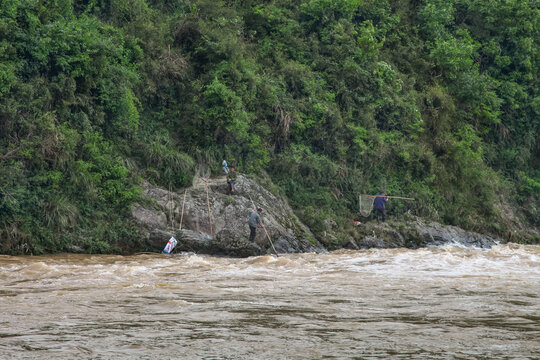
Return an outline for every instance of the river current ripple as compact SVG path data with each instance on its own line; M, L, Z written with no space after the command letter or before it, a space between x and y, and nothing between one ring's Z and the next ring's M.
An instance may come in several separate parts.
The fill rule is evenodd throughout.
M59 255L38 257L20 257L0 256L0 359L389 359L540 359L540 246L500 245L488 250L448 246L415 250L399 249L340 251L327 254L295 254L238 259L186 254L175 255L145 254L130 256Z

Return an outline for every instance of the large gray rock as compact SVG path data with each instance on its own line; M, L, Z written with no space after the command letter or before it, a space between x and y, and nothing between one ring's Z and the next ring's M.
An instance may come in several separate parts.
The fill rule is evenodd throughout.
M145 225L149 228L160 228L162 229L166 227L167 223L167 217L163 212L154 210L154 211L150 210L138 205L132 211L132 215L137 222Z
M460 244L469 247L490 248L503 240L497 239L490 236L474 232L466 231L460 228L453 226L446 226L435 222L431 222L425 225L422 221L418 220L410 224L416 228L422 246L450 244Z
M501 242L503 240L486 235L468 231L462 229L454 226L443 225L435 222L425 223L421 219L417 218L412 221L400 222L390 222L378 224L379 223L371 222L359 225L356 229L358 234L353 242L344 244L344 247L353 248L356 246L360 248L388 248L401 247L416 248L430 246L436 246L448 244L458 244L469 247L490 248L494 245Z
M309 252L325 252L324 248L315 238L309 229L300 222L284 198L271 192L254 180L239 174L236 184L236 194L231 196L227 195L227 186L225 177L209 179L207 188L205 182L200 182L194 186L177 192L171 192L156 187L148 183L143 183L143 195L152 200L145 204L138 204L132 212L134 220L143 228L142 235L148 246L161 250L171 236L176 236L179 241L178 250L233 256L250 256L274 252L268 237L272 240L278 253ZM258 230L255 244L249 242L249 229L247 221L253 205L263 208L262 217L266 232L262 229ZM261 181L265 181L268 188L273 187L265 176ZM178 233L182 221L182 232Z
M141 228L141 237L145 242L147 247L160 251L172 235L179 239L178 250L192 252L233 256L251 256L274 253L269 237L278 253L322 252L326 251L305 225L300 222L284 198L268 190L274 188L267 177L259 179L265 186L260 183L242 175L238 175L236 186L236 195L228 196L225 177L208 179L208 189L205 182L200 182L194 186L177 192L170 192L147 183L143 184L143 194L150 200L136 206L132 211L133 217ZM420 219L411 217L409 221L401 222L390 221L382 224L368 222L355 227L355 234L346 238L341 246L349 249L406 247L415 248L453 243L484 248L488 248L502 240L490 236L467 231L454 226L445 226L434 222L426 223ZM247 221L253 202L256 207L263 207L262 217L267 233L262 229L258 229L255 243L249 242L249 229ZM324 221L325 230L322 236L325 242L339 248L339 229L333 220ZM182 231L178 232L182 221Z
M270 251L267 247L266 250L257 243L249 241L247 237L229 229L225 229L217 233L212 244L212 253L243 257L261 255Z
M212 237L206 234L201 232L197 232L190 230L183 229L175 233L175 238L178 240L177 251L183 251L201 253L211 253L212 245Z
M290 234L286 233L279 236L279 238L273 240L274 246L278 253L292 253L315 252L321 252L320 244L312 238L300 237L295 237Z

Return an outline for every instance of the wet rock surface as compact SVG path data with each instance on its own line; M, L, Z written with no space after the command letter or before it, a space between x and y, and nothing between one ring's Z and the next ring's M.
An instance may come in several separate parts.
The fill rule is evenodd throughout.
M468 247L489 248L498 243L502 242L502 239L492 237L488 235L467 231L457 227L444 225L434 222L425 223L422 219L417 218L411 221L379 223L371 222L359 225L356 229L358 236L343 247L352 248L394 248L398 247L417 248L431 246L438 246L446 244L458 244Z
M274 248L277 253L326 252L325 247L320 243L306 226L300 222L284 198L269 191L273 186L268 179L259 179L255 180L239 174L234 195L228 195L225 177L213 178L200 182L192 187L175 192L170 192L147 183L143 184L143 194L151 201L136 206L132 211L133 218L142 229L141 236L147 247L159 251L163 248L170 237L175 236L178 241L177 251L182 251L239 257L255 256L274 253ZM469 247L489 248L503 240L491 236L463 230L454 226L447 226L434 222L426 222L422 219L411 216L405 221L390 221L380 224L374 221L360 223L354 227L354 235L344 237L339 232L337 224L331 219L324 222L325 228L322 241L336 248L358 249L377 248L416 248L449 244L458 244ZM247 222L252 206L263 208L262 217L265 229L259 228L254 242L249 241L249 228Z
M320 252L326 251L306 226L300 222L284 198L269 191L258 182L239 174L236 184L236 193L228 196L225 176L200 182L192 187L175 192L170 192L147 183L143 183L143 194L150 199L149 204L138 204L132 212L133 217L143 230L141 235L149 248L163 249L170 236L175 236L179 242L176 250L231 256L253 256L274 252L269 239L273 242L277 253ZM255 242L249 242L249 228L247 221L253 205L264 209L261 214L266 231L259 227Z

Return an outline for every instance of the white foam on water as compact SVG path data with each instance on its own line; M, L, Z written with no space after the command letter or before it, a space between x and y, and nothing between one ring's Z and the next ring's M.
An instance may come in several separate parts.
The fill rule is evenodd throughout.
M500 358L508 352L508 357L527 358L538 345L533 331L538 331L540 248L517 245L499 245L489 249L467 248L453 244L438 247L414 250L400 249L343 250L325 254L292 254L239 259L190 254L170 256L152 255L120 256L58 256L12 259L0 258L0 274L21 280L3 287L0 296L4 328L3 349L15 358L21 354L21 344L40 346L45 357L69 357L67 350L58 350L58 338L71 350L82 346L93 349L92 358L132 358L136 350L126 353L126 349L146 349L147 358L168 358L180 354L187 358L208 358L210 349L233 358L257 358L261 348L277 350L272 359L338 357L390 358L399 353L404 358L440 358L440 354L448 354L448 358L467 357ZM414 353L420 347L428 352ZM233 356L240 353L256 356ZM36 353L25 352L29 358Z
M387 249L360 251L345 254L340 253L335 262L330 261L321 265L320 272L348 270L355 272L375 274L392 278L415 275L427 278L437 276L457 277L466 276L536 277L540 276L540 263L536 254L531 253L531 249L520 247L516 248L503 245L498 245L490 249L470 248L451 245L445 245L440 247L424 248L415 250L399 249Z
M204 257L199 255L193 254L195 255L190 255L186 257L184 257L179 261L182 266L190 266L205 267L209 265L210 265L211 261L208 257Z

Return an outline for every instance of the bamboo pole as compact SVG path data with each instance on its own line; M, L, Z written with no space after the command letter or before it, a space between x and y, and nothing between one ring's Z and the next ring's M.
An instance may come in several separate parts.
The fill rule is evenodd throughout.
M276 257L280 257L279 256L270 237L266 229L263 224L263 228L267 237L269 241L270 242L275 254L276 254ZM253 209L255 212L257 208L256 208L252 199L250 195L248 195L251 201L253 208Z
M381 196L389 198L399 199L408 200L416 200L413 198L403 197L395 196L377 195L360 194L359 196L370 197L377 197Z

